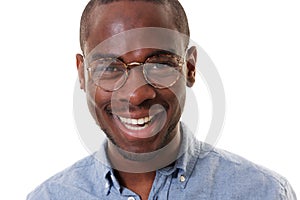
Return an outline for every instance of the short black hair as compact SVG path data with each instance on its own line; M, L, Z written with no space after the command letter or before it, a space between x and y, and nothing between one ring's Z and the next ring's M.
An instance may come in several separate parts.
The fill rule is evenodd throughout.
M188 21L186 14L182 6L178 0L126 0L129 1L140 1L156 3L156 4L169 5L171 9L174 19L174 23L178 31L190 37L190 33ZM90 0L88 4L86 6L83 12L81 17L80 28L80 46L82 51L83 51L84 43L87 39L89 35L89 22L91 14L92 11L98 6L108 4L114 2L123 1L121 0ZM188 40L185 45L188 46Z

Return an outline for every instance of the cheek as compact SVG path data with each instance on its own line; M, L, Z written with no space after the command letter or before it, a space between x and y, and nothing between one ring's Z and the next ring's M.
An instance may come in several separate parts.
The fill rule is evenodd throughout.
M100 88L93 85L89 84L87 90L86 95L88 107L91 114L95 120L98 125L99 119L103 119L104 118L103 116L105 112L105 108L110 104L111 94L100 89Z
M182 81L181 81L174 85L174 87L170 88L170 94L171 92L170 100L172 104L170 105L175 107L177 107L175 108L180 109L180 113L182 109L183 110L185 102L186 94L186 87L184 82Z
M179 119L183 111L185 102L186 94L186 89L184 84L181 83L183 82L178 82L180 83L176 84L172 87L160 93L161 96L168 105L169 106L168 115L170 121L175 121Z
M86 87L86 97L87 103L90 113L98 125L98 123L96 115L96 111L95 107L96 109L95 102L95 96L96 88L94 87L90 84L89 83Z

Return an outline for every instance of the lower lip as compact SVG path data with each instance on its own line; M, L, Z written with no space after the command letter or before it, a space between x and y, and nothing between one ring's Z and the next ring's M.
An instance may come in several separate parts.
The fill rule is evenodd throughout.
M125 136L130 140L130 139L135 140L138 138L142 138L143 139L152 137L158 133L161 129L163 126L163 122L166 120L161 116L163 116L162 113L159 113L155 115L151 121L144 126L140 128L137 129L139 130L133 130L129 128L125 127L127 126L131 126L130 124L126 125L120 121L120 120L117 116L113 115L114 119L116 122L116 124ZM133 126L136 127L140 127L138 126Z

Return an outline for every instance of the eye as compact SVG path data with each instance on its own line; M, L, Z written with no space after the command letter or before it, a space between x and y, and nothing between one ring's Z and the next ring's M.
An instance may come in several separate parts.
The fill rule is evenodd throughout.
M170 65L168 64L156 63L152 63L152 68L155 69L160 70L165 69L170 67Z
M168 62L164 63L149 63L147 64L149 69L150 67L152 70L156 70L165 71L165 70L172 71L176 69L176 65L172 63Z
M122 66L119 66L111 64L112 65L106 66L98 66L96 69L96 71L104 73L102 72L111 73L112 73L120 71L124 71L122 70Z
M118 61L119 60L107 59L100 59L95 61L90 65L90 69L92 73L111 73L121 71L123 71L124 65L123 63Z
M144 67L147 74L151 76L155 76L164 77L169 76L176 72L176 68L168 64L156 63L146 63Z

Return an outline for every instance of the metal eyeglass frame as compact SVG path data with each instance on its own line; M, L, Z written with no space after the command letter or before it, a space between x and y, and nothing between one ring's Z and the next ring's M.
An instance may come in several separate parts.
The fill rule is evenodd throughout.
M119 86L113 89L108 89L104 88L100 85L96 84L96 80L95 82L92 77L91 70L89 70L93 67L86 67L86 69L89 73L88 72L89 76L96 86L101 88L106 91L111 92L115 91L119 89L124 86L127 80L129 75L129 71L132 67L137 66L143 66L143 75L146 82L155 88L159 89L163 89L171 87L177 82L180 76L179 74L176 79L173 82L166 86L160 86L153 83L149 80L144 69L144 65L152 58L155 57L164 56L174 58L177 60L178 64L177 63L178 69L179 73L180 72L182 71L182 67L185 63L185 59L182 57L172 54L163 54L161 55L157 55L149 57L143 62L134 62L128 63L128 64L117 58L101 58L96 60L110 60L114 61L116 60L123 64L125 69L125 71L124 75L125 75L123 83Z

